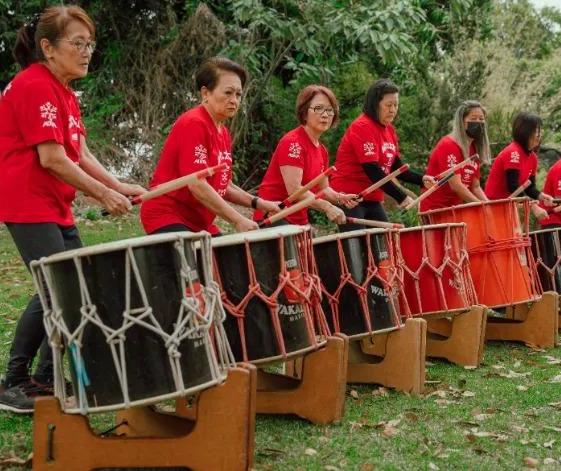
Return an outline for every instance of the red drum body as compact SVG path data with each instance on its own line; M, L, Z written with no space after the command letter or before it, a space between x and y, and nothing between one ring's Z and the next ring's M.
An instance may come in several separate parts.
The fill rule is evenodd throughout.
M342 233L314 239L314 255L318 274L321 280L322 290L322 307L332 332L341 332L352 338L361 338L382 331L393 330L401 326L397 298L399 280L394 255L394 246L395 232L383 229L370 229Z
M327 324L316 315L322 311L316 307L319 303L319 286L310 273L311 259L311 248L310 227L286 225L268 229L224 236L212 240L215 278L219 281L222 300L227 314L224 326L236 361L249 361L256 364L276 361L299 355L318 348L325 340L317 341L316 331L322 334L328 333Z
M500 307L536 300L541 292L530 247L530 241L528 233L529 223L529 203L527 199L519 198L473 203L428 211L422 215L431 223L465 222L467 226L467 244L472 275L479 303L492 307ZM522 218L519 212L519 206L521 208Z
M464 310L477 303L469 266L468 255L466 245L466 224L440 224L416 227L400 230L399 235L400 243L398 253L399 264L402 271L403 281L403 289L401 298L402 312L415 316L427 313L448 312L458 310Z

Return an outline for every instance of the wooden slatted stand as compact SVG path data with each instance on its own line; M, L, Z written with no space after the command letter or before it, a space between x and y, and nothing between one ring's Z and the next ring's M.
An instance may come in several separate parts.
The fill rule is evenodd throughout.
M327 424L341 420L344 410L349 342L347 337L342 335L327 337L327 344L318 350L286 363L284 374L270 373L258 369L257 384L257 413L270 414L293 414L317 424Z
M51 397L38 398L35 405L33 469L37 471L52 470L59 471L84 471L121 468L129 469L135 467L141 468L193 470L200 471L233 470L246 470L251 468L254 444L256 368L250 364L230 369L225 382L199 393L191 409L187 409L185 399L178 400L176 413L166 413L157 411L150 406L133 408L121 411L117 415L118 422L125 420L116 430L119 435L103 437L93 431L86 416L65 413L61 411L58 399Z
M557 293L551 291L544 293L539 301L515 305L507 309L507 318L494 317L490 316L487 323L486 338L488 340L519 341L531 346L542 348L552 348L558 344L559 302Z
M351 342L349 350L349 361L347 383L359 383L378 384L402 391L418 394L423 391L425 378L426 332L427 325L425 320L418 318L414 319L407 319L403 328L387 333L375 335L355 342Z

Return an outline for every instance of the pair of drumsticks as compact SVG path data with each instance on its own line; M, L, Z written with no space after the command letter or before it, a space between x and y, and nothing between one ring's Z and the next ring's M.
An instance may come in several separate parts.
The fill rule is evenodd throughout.
M272 224L292 214L309 206L316 200L321 198L325 192L321 190L317 193L302 200L295 204L291 204L313 188L335 171L335 167L331 166L289 196L278 205L282 210L258 223L260 227ZM199 180L207 178L225 169L227 164L218 164L218 165L166 182L143 194L131 198L131 204L136 205L170 192L175 191ZM438 182L424 193L407 205L404 209L409 210L446 183L454 176L455 172L479 157L475 155L436 176ZM357 195L357 199L361 199L368 194L374 191L391 180L409 169L409 165L405 164L370 186L363 190ZM400 228L404 225L398 224L347 217L348 222L376 227L389 228ZM106 215L109 214L105 209L101 214Z

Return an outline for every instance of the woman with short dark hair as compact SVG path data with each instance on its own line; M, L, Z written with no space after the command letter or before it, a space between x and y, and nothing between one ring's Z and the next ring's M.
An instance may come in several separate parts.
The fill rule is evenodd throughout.
M508 198L517 188L528 180L530 184L524 191L525 195L533 199L546 202L551 205L551 196L541 192L536 188L536 178L538 159L536 153L540 143L542 121L538 115L527 112L519 112L513 120L512 131L513 141L502 150L494 160L485 187L485 193L491 199L499 199ZM547 212L538 206L532 206L532 212L539 221L547 217Z
M145 190L137 185L124 184L107 172L88 149L78 101L70 85L73 80L85 77L95 46L95 29L92 21L83 9L76 6L53 6L46 9L35 22L25 25L19 30L14 49L14 55L22 69L6 87L0 99L0 219L5 223L27 268L31 261L81 246L79 234L75 225L71 207L77 189L95 197L111 214L124 214L132 208L127 196L141 195ZM53 373L51 349L46 340L43 322L43 311L38 296L34 294L19 320L11 348L6 374L0 395L0 409L20 413L32 413L34 396L52 393ZM30 369L40 347L42 352L32 377Z
M392 124L397 114L399 98L399 88L389 79L380 79L371 85L366 94L362 113L347 129L338 148L335 164L337 170L332 179L332 187L339 191L358 193L380 180L403 165L400 154L397 134ZM353 217L383 221L388 220L382 204L385 194L391 196L401 207L405 206L413 200L391 181L370 193L355 207L345 209L345 215ZM409 170L399 175L398 179L421 186L425 183L430 187L433 183L433 179ZM339 229L345 231L363 228L364 226L356 224L343 224Z
M182 114L175 122L165 142L150 185L152 187L211 166L225 163L227 168L206 179L200 180L184 188L143 203L140 214L144 229L150 234L179 231L207 231L216 236L221 232L213 223L217 214L232 224L238 232L258 229L257 224L236 211L227 201L248 207L257 207L273 214L280 209L276 203L252 196L232 183L232 144L226 121L234 116L238 111L247 74L242 66L225 57L213 57L203 62L196 74L196 83L201 95L202 103Z
M329 88L319 85L309 85L299 92L296 102L296 116L300 125L287 133L280 139L258 191L260 197L282 201L322 173L329 165L328 151L320 140L321 136L338 122L339 109L336 97ZM342 224L345 219L344 212L335 205L356 206L355 195L335 191L329 187L327 177L313 191L323 190L324 197L313 202L310 207L325 213L330 220ZM307 209L303 209L285 218L287 222L294 224L305 224L309 221ZM255 211L254 219L258 221L264 218L264 211ZM300 200L310 196L314 193L309 191L300 196Z

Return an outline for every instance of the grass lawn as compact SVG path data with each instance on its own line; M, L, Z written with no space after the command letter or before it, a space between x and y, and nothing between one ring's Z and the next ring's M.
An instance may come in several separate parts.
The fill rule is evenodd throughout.
M541 470L561 469L561 348L545 351L535 351L521 345L509 343L489 343L486 348L483 364L478 370L470 370L440 361L431 361L427 367L427 391L420 398L372 386L348 386L344 420L338 425L316 426L293 417L259 416L256 425L256 442L254 468L258 470L368 470L521 469L534 466ZM30 277L25 270L6 230L2 226L0 233L0 370L4 372L11 340L17 319L33 290ZM0 469L22 469L22 466L9 465L5 460L15 457L26 459L32 449L32 419L0 412ZM142 235L136 217L99 221L79 221L83 242L87 245ZM94 425L105 426L109 419L105 416L93 416Z

